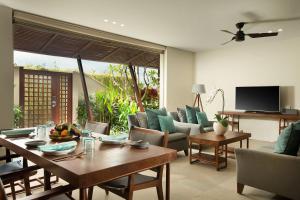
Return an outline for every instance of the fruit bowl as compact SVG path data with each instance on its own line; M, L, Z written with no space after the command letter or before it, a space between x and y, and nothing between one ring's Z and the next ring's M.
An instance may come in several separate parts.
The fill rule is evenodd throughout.
M51 140L58 141L69 141L75 138L79 138L81 134L81 130L75 125L77 124L62 123L64 124L59 124L55 126L55 128L50 131L50 135L49 136Z

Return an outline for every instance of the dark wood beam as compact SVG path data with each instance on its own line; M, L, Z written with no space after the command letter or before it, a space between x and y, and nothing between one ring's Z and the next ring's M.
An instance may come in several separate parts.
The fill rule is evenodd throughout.
M76 56L80 55L81 51L82 52L92 45L93 43L94 42L90 41L88 42L84 45L83 46L83 47L79 49L76 53L74 53L72 57L78 57Z
M54 34L40 49L37 51L43 52L54 40L58 35L59 34Z
M88 92L86 82L84 73L81 59L80 55L77 56L77 61L80 74L82 86L84 94L85 104L86 104L86 108L88 119L88 121L94 121L93 115L90 105Z
M144 112L145 111L144 107L142 103L141 95L139 90L137 81L136 74L134 70L134 68L130 63L128 67L133 81L133 87L135 94L135 98L139 108L141 112Z
M114 55L119 52L119 51L123 48L119 47L115 49L106 55L102 58L100 59L103 60L104 60L104 61L108 58Z

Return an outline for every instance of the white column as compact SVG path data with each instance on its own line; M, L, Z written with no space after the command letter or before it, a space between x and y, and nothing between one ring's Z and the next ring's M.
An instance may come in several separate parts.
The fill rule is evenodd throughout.
M9 128L13 128L13 114L14 92L14 79L13 56L13 37L12 14L12 9L4 6L0 6L0 95L1 93L0 100L0 129Z

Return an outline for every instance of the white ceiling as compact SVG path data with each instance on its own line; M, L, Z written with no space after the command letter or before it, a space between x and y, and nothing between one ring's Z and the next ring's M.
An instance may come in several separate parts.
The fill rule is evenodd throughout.
M235 32L236 30L234 24L240 21L248 21L300 17L300 0L87 0L1 0L0 3L16 9L36 14L82 25L127 36L164 45L197 52L202 50L218 48L225 48L219 45L233 37L228 34L220 32L219 29L226 29ZM257 42L274 39L278 40L300 36L300 20L294 20L292 21L284 21L273 23L266 23L247 25L244 30L250 32L276 30L280 28L284 30L279 37L252 39L248 39L245 43ZM117 24L105 23L104 19L117 22ZM237 44L233 41L229 46ZM122 23L126 25L123 27L119 26Z

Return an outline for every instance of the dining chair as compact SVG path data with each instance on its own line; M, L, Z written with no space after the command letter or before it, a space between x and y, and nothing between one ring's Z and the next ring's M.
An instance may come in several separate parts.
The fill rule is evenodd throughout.
M150 176L139 173L132 174L128 176L122 177L97 186L105 190L107 195L111 192L127 200L132 200L134 191L154 187L156 187L158 198L159 200L163 200L163 191L162 184L163 170L164 166L159 166L150 170L153 171L157 174L154 176ZM163 147L167 147L168 141L168 133L163 133L159 131L141 128L135 127L131 127L129 134L129 139L133 141L143 140L144 142L148 142L152 145L155 145ZM93 188L89 188L88 199L92 199Z
M85 125L85 129L87 129L93 132L94 132L102 134L109 135L110 129L109 123L98 122L92 121L87 121Z
M24 185L24 189L27 196L31 194L30 183L29 177L36 174L37 172L36 170L40 168L36 165L32 166L28 166L28 164L27 159L23 158L20 160L16 161L12 161L12 159L11 154L9 149L6 149L6 155L1 157L1 159L6 161L6 163L2 164L0 164L0 177L2 180L4 184L10 184L12 198L14 200L16 199L15 182L19 180L23 180ZM19 155L13 154L15 159Z
M35 194L23 198L17 199L20 200L60 200L64 200L71 199L64 193L66 193L75 189L73 186L69 185L64 185L66 186L59 186L51 190L47 190L47 191ZM0 179L0 200L8 200L1 178Z

